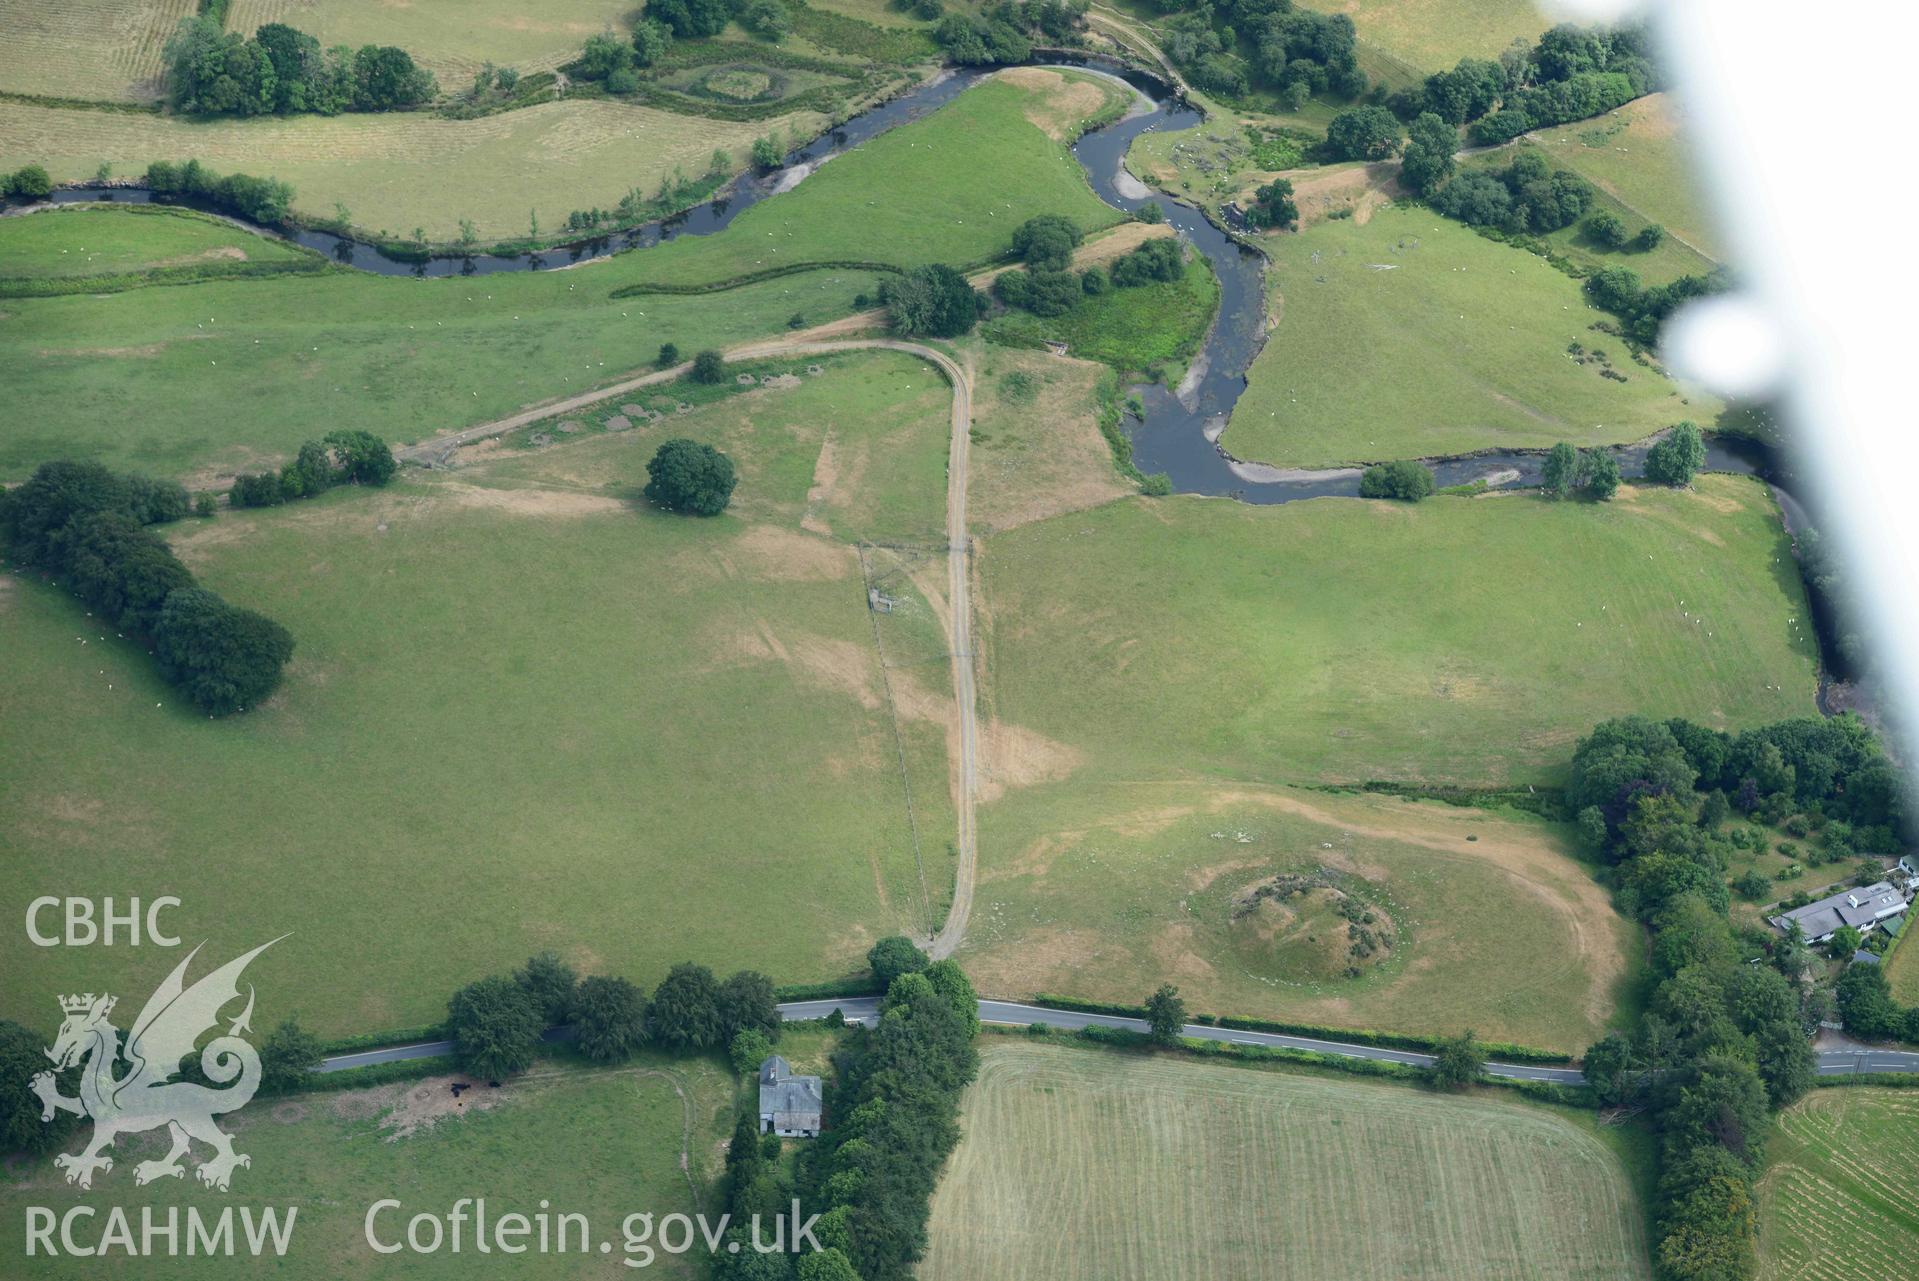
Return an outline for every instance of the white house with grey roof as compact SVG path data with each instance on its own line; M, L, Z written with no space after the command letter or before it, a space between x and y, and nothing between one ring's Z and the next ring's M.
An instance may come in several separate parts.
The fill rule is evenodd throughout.
M759 1120L761 1132L787 1137L817 1137L821 1129L823 1105L821 1080L818 1076L796 1075L783 1057L774 1054L763 1062L759 1072Z
M1808 941L1815 943L1827 941L1842 927L1850 926L1864 934L1907 910L1907 901L1903 893L1886 880L1865 887L1849 889L1771 918L1770 923L1782 931L1788 931L1793 923L1797 923Z

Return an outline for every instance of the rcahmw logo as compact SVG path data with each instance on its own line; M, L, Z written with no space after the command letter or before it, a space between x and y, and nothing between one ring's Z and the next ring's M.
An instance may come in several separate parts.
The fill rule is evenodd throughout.
M249 1031L255 994L248 984L243 1011L199 1051L200 1072L211 1085L175 1079L203 1034L218 1027L222 1010L241 997L240 978L246 966L277 939L248 952L188 986L184 978L199 946L176 966L144 1005L123 1042L110 1018L117 1001L111 994L61 996L64 1021L47 1056L54 1066L33 1076L29 1087L41 1098L43 1122L65 1112L92 1119L93 1135L80 1151L53 1157L69 1184L91 1189L95 1175L113 1170L110 1151L119 1135L167 1128L172 1144L164 1156L134 1166L135 1184L182 1177L196 1141L213 1150L194 1170L198 1181L209 1189L228 1191L235 1170L252 1164L213 1119L244 1107L257 1092L262 1071L257 1051L241 1034ZM125 1210L79 1205L58 1216L47 1207L27 1207L27 1253L90 1255L118 1250L128 1253L232 1253L236 1244L231 1207L211 1216L189 1206L183 1232L177 1208L145 1207L137 1234ZM283 1254L298 1208L288 1207L283 1225L276 1210L241 1213L242 1243L257 1255L269 1246ZM77 1096L62 1094L58 1074L78 1069ZM104 1214L93 1243L78 1239Z

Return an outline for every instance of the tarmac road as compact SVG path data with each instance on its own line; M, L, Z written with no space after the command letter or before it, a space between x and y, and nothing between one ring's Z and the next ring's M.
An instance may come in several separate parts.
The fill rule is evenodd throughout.
M1434 1057L1418 1052L1353 1044L1337 1041L1190 1024L1183 1031L1190 1038L1305 1050L1341 1056L1427 1066ZM1147 1028L1144 1020L1063 1010L1007 1001L980 1000L979 1011L983 1022L1019 1026L1041 1023L1066 1032L1093 1025L1144 1032ZM1862 1049L1818 1053L1818 1074L1825 1076L1919 1071L1919 1053L1889 1050ZM454 1049L450 1041L429 1041L327 1057L316 1071L326 1073L373 1064L447 1055ZM850 1023L876 1019L879 1000L871 996L788 1003L778 1007L787 1021L824 1018L837 1008ZM1577 1085L1585 1081L1577 1068L1490 1063L1485 1067L1489 1076ZM565 1040L565 1029L554 1029L546 1035L547 1040Z

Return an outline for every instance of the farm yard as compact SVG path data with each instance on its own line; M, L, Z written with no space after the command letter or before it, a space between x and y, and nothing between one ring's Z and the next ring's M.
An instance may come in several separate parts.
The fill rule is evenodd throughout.
M1767 1281L1836 1281L1863 1276L1900 1277L1919 1272L1919 1211L1915 1209L1911 1190L1919 1183L1919 1092L1873 1088L1819 1090L1783 1113L1771 1148L1772 1164L1761 1186L1760 1276Z
M883 684L852 535L940 534L949 398L937 375L903 356L870 355L661 420L532 449L483 445L475 465L370 492L350 487L298 504L173 527L176 550L210 587L284 622L299 645L286 685L267 714L214 723L180 708L144 653L98 632L68 597L32 579L0 578L0 639L15 673L0 701L10 738L0 788L35 801L5 808L2 833L16 880L37 883L84 866L89 891L162 869L199 918L263 938L296 933L257 964L264 1026L295 1010L322 1036L431 1023L458 984L553 946L583 968L649 981L687 957L809 981L852 973L874 939L936 921L950 891L949 685L928 604L902 575L887 653L918 660L892 673ZM638 502L646 458L666 435L686 435L724 447L742 473L729 514L693 522ZM5 1017L37 1021L45 993L66 984L123 990L146 979L127 948L56 957L15 933L5 944ZM700 904L634 929L636 904ZM838 468L820 466L830 424ZM298 878L299 894L261 893Z
M993 1041L983 1051L981 1071L965 1099L965 1135L934 1197L930 1249L919 1274L927 1281L1018 1275L1077 1281L1119 1276L1227 1276L1277 1281L1351 1275L1390 1281L1629 1279L1650 1276L1640 1210L1626 1164L1582 1117L1502 1100L1443 1098L1408 1088L1051 1045Z
M1270 243L1269 309L1276 322L1220 443L1236 457L1286 467L1318 467L1455 454L1495 448L1545 448L1563 439L1582 446L1638 440L1686 418L1710 427L1722 408L1712 397L1688 393L1658 372L1635 362L1622 342L1593 328L1605 316L1587 305L1578 284L1531 254L1520 253L1423 209L1394 206L1361 218L1328 221Z
M1529 494L1434 499L1414 507L1328 498L1266 509L1200 499L1134 500L1024 526L987 540L980 557L982 662L993 675L983 710L1057 742L1077 782L1203 777L1234 781L1506 786L1556 782L1577 738L1602 718L1640 710L1730 729L1812 712L1817 653L1795 567L1774 504L1763 486L1742 478L1700 476L1693 492L1627 488L1610 504L1549 503Z
M196 13L196 0L0 0L0 92L83 99L146 101L160 97L163 47L181 19Z
M964 963L983 990L1017 996L1046 994L1133 1005L1162 981L1176 982L1192 1011L1444 1036L1472 1026L1484 1037L1577 1054L1628 1011L1639 949L1631 926L1616 914L1563 829L1534 819L1377 796L1346 796L1267 786L1159 779L1083 785L1071 778L1011 781L982 814L982 860ZM989 789L999 783L990 732L986 766Z
M638 8L631 0L544 0L533 10L502 0L414 0L400 5L383 0L231 0L226 29L248 36L265 23L285 23L315 36L322 46L394 45L407 49L419 64L435 74L443 90L462 89L487 62L528 73L552 70L576 57L587 37L609 30L624 31L626 18Z
M364 1223L369 1205L384 1197L400 1198L404 1208L383 1213L376 1223L383 1243L403 1240L408 1218L417 1213L446 1214L459 1198L485 1195L492 1216L514 1210L532 1216L544 1201L552 1211L585 1214L594 1234L593 1250L540 1258L541 1277L605 1277L611 1264L596 1248L600 1238L621 1246L620 1220L640 1208L662 1215L700 1208L688 1176L705 1183L717 1173L721 1144L731 1130L732 1078L713 1061L647 1054L624 1068L585 1072L544 1067L493 1092L482 1084L455 1100L446 1075L369 1089L323 1091L282 1100L262 1099L224 1124L253 1163L235 1174L233 1199L251 1209L270 1206L298 1213L290 1250L275 1262L275 1274L293 1281L323 1281L380 1274L386 1261L368 1246ZM138 1221L141 1206L182 1210L181 1256L143 1259L139 1275L156 1278L237 1278L257 1275L261 1262L243 1252L222 1258L185 1257L185 1212L190 1205L209 1213L209 1199L192 1177L135 1186L132 1159L160 1156L163 1132L120 1138L121 1163L88 1193L68 1186L50 1163L12 1172L0 1192L0 1251L23 1258L24 1205L65 1209L105 1194ZM477 1271L471 1222L461 1250L406 1256L406 1276L426 1279L471 1277ZM42 1258L33 1260L34 1277L62 1278L98 1275L99 1259ZM694 1259L658 1253L646 1274L700 1277ZM617 1169L604 1159L617 1151Z

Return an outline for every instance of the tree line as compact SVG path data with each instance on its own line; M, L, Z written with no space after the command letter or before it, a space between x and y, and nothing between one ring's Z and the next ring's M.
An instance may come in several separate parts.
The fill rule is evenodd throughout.
M1589 300L1595 305L1618 316L1627 339L1649 346L1656 342L1661 324L1682 304L1692 299L1723 292L1729 285L1724 269L1716 269L1707 276L1687 275L1661 286L1646 286L1631 268L1620 266L1606 267L1586 279L1583 287Z
M1653 986L1645 1013L1631 1033L1612 1032L1586 1052L1585 1073L1603 1104L1644 1103L1660 1143L1657 1258L1662 1275L1686 1281L1751 1277L1755 1272L1756 1180L1763 1169L1772 1112L1801 1097L1817 1074L1808 1034L1828 1012L1828 997L1801 981L1815 963L1802 939L1735 927L1729 921L1725 873L1731 847L1719 829L1733 809L1775 821L1792 811L1847 824L1861 849L1893 849L1906 817L1901 780L1869 729L1855 717L1791 719L1731 736L1678 719L1662 722L1636 716L1602 722L1575 750L1568 792L1582 834L1608 866L1607 876L1621 911L1648 928Z
M1510 233L1548 234L1576 223L1596 198L1595 189L1584 178L1566 169L1553 169L1539 152L1525 149L1503 168L1470 170L1434 188L1430 180L1417 188L1438 213L1475 227L1488 227ZM1426 171L1422 170L1416 176L1426 179Z
M265 23L249 39L225 30L217 17L183 17L163 51L164 78L170 104L178 110L201 115L330 114L404 109L432 99L438 91L434 78L399 47L367 45L355 50L343 45L323 50L316 38L282 23Z
M725 1281L909 1281L926 1247L930 1200L945 1162L958 1140L959 1097L977 1072L977 993L953 960L933 962L903 938L877 944L868 960L885 987L877 1027L850 1029L834 1057L835 1077L827 1092L828 1127L801 1157L794 1187L806 1210L821 1212L814 1231L823 1250L793 1259L780 1255L718 1254L716 1274ZM736 1212L757 1209L768 1190L757 1172L752 1182L736 1176L730 1183Z
M194 199L262 225L273 226L284 224L289 214L294 191L286 182L243 174L220 175L202 166L197 159L180 163L154 161L145 170L145 185L158 197Z
M477 1078L497 1081L530 1068L548 1028L571 1026L579 1052L596 1063L621 1063L646 1046L686 1053L745 1048L755 1070L780 1033L781 1023L772 979L745 969L722 981L707 967L688 962L675 965L649 994L622 976L582 976L550 950L534 956L512 974L485 977L463 987L449 999L446 1028L462 1071Z
M1366 93L1369 81L1358 68L1354 24L1345 14L1326 15L1295 7L1292 0L1155 0L1155 8L1172 16L1156 25L1162 48L1191 84L1205 92L1239 97L1255 86L1277 92L1286 110L1297 111L1311 98L1325 93L1350 100ZM1251 57L1241 56L1240 47L1251 47Z
M946 1158L957 1141L959 1096L976 1071L977 995L953 961L933 962L906 938L896 936L874 944L867 961L884 992L877 1027L850 1029L834 1057L835 1077L826 1090L827 1127L788 1177L779 1162L780 1140L759 1134L756 1096L746 1093L728 1148L721 1192L734 1225L713 1257L714 1274L725 1281L906 1281L925 1248L930 1198ZM581 976L549 951L532 957L519 970L469 983L449 1000L447 1028L463 1071L480 1079L501 1080L531 1066L547 1028L570 1025L580 1052L597 1063L620 1063L645 1046L677 1053L723 1052L741 1077L750 1078L775 1048L782 1026L773 982L763 974L744 970L721 982L707 966L676 964L650 994L621 977ZM813 1233L824 1249L809 1255L755 1250L745 1225L758 1213L764 1222L787 1212L795 1198L819 1217Z
M639 66L648 66L666 51L667 43L660 36L697 39L717 36L729 22L737 21L743 29L776 44L793 31L792 13L783 0L647 0L644 21L636 28L633 44ZM659 31L643 32L648 23L656 26Z
M1475 146L1496 145L1533 130L1603 114L1658 88L1658 75L1650 57L1649 36L1643 27L1581 28L1566 23L1545 33L1535 46L1519 40L1496 60L1464 58L1451 70L1430 75L1420 86L1343 111L1330 122L1322 154L1329 160L1382 161L1404 150L1406 183L1422 195L1431 195L1451 174L1463 124ZM1408 126L1402 143L1401 124Z
M385 485L398 467L388 445L381 438L362 430L338 430L316 441L304 442L294 459L278 471L238 475L229 491L229 504L237 508L273 506L304 497L313 497L341 484Z
M1087 8L1086 0L1003 0L985 7L977 16L954 14L943 16L932 31L933 38L951 62L961 65L1006 65L1028 61L1035 43L1077 44ZM939 0L922 0L937 17Z
M1152 238L1113 262L1109 270L1095 265L1077 273L1071 270L1072 257L1081 240L1081 231L1070 219L1059 215L1040 215L1026 221L1013 233L1012 250L1024 265L1001 273L992 284L993 294L1001 303L1047 317L1062 315L1073 308L1084 297L1104 294L1112 288L1130 288L1182 279L1185 269L1184 253L1176 237Z
M1582 177L1565 169L1554 169L1540 152L1524 149L1503 167L1477 168L1455 174L1455 130L1429 112L1415 119L1402 153L1401 180L1438 213L1479 229L1509 237L1541 236L1564 229L1585 218L1582 230L1587 240L1604 249L1650 251L1662 243L1666 232L1657 224L1648 224L1632 235L1618 215L1607 209L1590 210L1597 198L1596 190ZM1723 291L1727 283L1722 269L1705 276L1688 275L1662 286L1645 286L1632 268L1611 265L1587 277L1583 288L1590 303L1619 317L1624 337L1636 344L1652 346L1665 319L1686 300ZM1372 120L1366 142L1345 141L1352 148L1372 147L1360 159L1388 154L1397 136L1380 120ZM1335 130L1357 114L1349 113L1333 121Z
M1598 501L1611 500L1622 482L1621 468L1611 451L1604 448L1579 450L1567 442L1559 442L1550 450L1542 467L1541 487L1548 497L1563 499L1579 495ZM1705 440L1695 423L1684 421L1674 426L1648 450L1644 465L1644 478L1653 483L1676 487L1688 486L1706 460Z
M293 650L293 639L277 622L232 604L202 586L149 526L179 519L190 509L184 487L138 475L119 475L96 463L58 461L42 464L28 481L0 496L0 527L10 554L21 563L52 575L110 626L148 646L164 678L210 716L224 716L256 705L276 689Z

